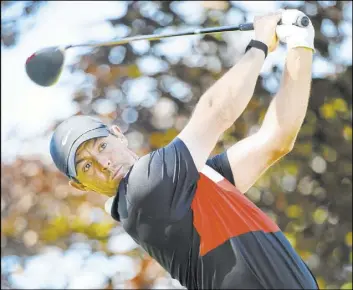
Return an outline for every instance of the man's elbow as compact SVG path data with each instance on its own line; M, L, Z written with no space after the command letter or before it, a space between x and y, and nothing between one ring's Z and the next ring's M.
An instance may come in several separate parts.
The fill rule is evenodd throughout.
M297 134L281 134L274 139L273 146L274 146L273 150L279 154L277 155L283 156L287 155L289 153L293 150L296 140L297 136Z
M280 155L285 155L292 151L294 147L297 137L299 130L293 129L285 129L287 130L269 128L265 126L262 126L257 134L259 137L260 142L266 143L270 151L276 152Z

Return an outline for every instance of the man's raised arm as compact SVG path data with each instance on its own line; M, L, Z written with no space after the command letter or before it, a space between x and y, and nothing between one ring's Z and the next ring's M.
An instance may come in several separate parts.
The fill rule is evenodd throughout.
M310 93L312 74L312 65L314 46L314 38L315 32L311 22L308 27L302 28L287 24L281 25L277 27L277 32L278 36L282 41L287 43L288 53L280 88L270 105L262 126L263 130L267 132L274 132L281 137L280 142L282 147L286 149L292 149L297 136L304 120L307 110ZM295 9L284 11L284 17L289 23L298 17L305 15L301 12Z
M313 50L314 50L314 29L311 23L309 27L303 28L285 24L277 27L277 34L280 40L287 43L288 51L282 81L279 90L273 99L266 114L260 130L256 133L240 141L228 149L227 153L236 186L241 191L245 193L271 165L291 151L303 122L307 111L308 102L310 94ZM297 17L304 14L297 10L286 10L282 16L282 22L287 19L289 23L293 23Z
M241 114L248 104L253 94L257 79L261 70L265 57L265 53L257 48L251 48L230 70L209 89L203 94L199 101L189 122L178 137L186 144L192 156L197 169L201 171L206 161L216 144L221 134L231 126ZM260 17L256 17L254 21L255 39L269 46L275 37L275 32L277 24L281 18L281 11Z

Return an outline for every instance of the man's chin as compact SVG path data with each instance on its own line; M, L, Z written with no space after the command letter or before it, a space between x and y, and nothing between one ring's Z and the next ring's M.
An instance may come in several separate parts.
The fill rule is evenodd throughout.
M107 189L101 191L100 193L109 197L115 196L118 190L119 182L117 185L111 188Z
M102 195L104 195L108 197L112 197L116 195L116 191L98 191L96 192Z

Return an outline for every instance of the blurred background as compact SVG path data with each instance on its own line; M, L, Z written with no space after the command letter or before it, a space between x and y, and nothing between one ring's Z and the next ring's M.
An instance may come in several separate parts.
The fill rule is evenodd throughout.
M1 1L1 281L2 289L16 288L57 289L135 289L182 288L158 264L149 258L104 210L105 197L92 193L82 193L69 188L67 179L54 167L49 154L49 141L54 128L64 119L74 114L86 114L99 117L107 123L119 125L126 134L133 149L141 155L160 147L172 140L185 125L199 97L237 61L242 54L253 32L229 32L215 35L179 37L154 42L140 41L116 47L93 49L74 49L68 51L65 68L59 82L53 87L43 88L32 83L25 74L24 64L27 57L37 50L45 47L97 40L109 40L134 35L187 30L192 28L239 24L253 21L254 16L281 8L297 8L310 16L316 31L311 98L306 118L293 151L269 170L246 195L275 220L315 275L321 289L352 289L352 21L352 1L96 1ZM285 47L281 46L268 56L260 76L253 99L242 116L222 137L213 153L219 153L235 142L256 131L279 84L285 58Z

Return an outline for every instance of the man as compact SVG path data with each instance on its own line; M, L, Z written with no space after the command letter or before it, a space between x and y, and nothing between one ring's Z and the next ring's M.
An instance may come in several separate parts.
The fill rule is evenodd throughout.
M109 210L113 218L120 222L128 234L169 272L173 278L189 289L231 288L236 289L317 289L316 282L309 270L275 223L243 195L270 166L292 149L305 116L310 92L312 57L314 49L314 30L311 23L306 29L291 25L302 13L296 10L287 10L255 18L254 24L255 36L243 57L201 97L188 123L179 135L168 145L140 158L128 148L127 140L117 126L108 127L100 122L89 117L75 116L64 122L55 131L51 143L51 154L57 167L70 178L70 184L77 189L93 191L113 197ZM229 128L245 109L254 91L256 82L267 53L267 49L277 34L280 40L287 43L288 51L282 82L278 92L272 101L259 131L235 144L225 152L210 158L209 156L222 133ZM283 25L276 25L281 18Z

